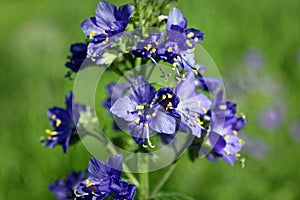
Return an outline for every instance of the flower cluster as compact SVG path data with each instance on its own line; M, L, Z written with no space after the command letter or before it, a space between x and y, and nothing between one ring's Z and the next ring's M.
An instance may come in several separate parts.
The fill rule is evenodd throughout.
M188 23L182 12L177 8L170 7L175 0L157 1L134 1L134 5L128 4L118 7L102 0L98 4L95 15L81 22L81 28L86 38L85 42L72 44L70 50L72 54L65 66L70 70L66 76L71 76L74 72L79 73L88 66L94 65L106 67L105 73L115 72L127 80L127 83L111 82L106 87L108 98L101 104L114 118L115 127L114 132L127 128L131 136L123 140L125 134L117 134L117 139L128 146L130 151L134 152L151 154L159 141L154 138L159 137L166 144L175 144L178 134L187 135L190 140L179 153L183 152L187 147L191 160L198 158L202 154L212 161L216 161L219 157L233 166L236 161L242 161L241 152L244 142L238 134L246 124L245 117L237 115L237 105L223 98L222 81L213 77L204 76L205 67L195 61L195 52L196 46L202 43L205 35L199 30L188 27ZM100 200L106 199L123 200L132 200L137 192L141 199L155 199L158 188L150 195L143 185L145 180L138 181L130 171L129 167L122 163L122 154L109 158L105 163L92 157L88 169L88 177L82 172L72 172L67 178L53 182L49 187L59 200L75 199ZM108 146L108 138L93 127L98 120L93 108L75 102L73 92L68 92L65 100L66 108L53 107L48 110L47 115L53 128L45 131L49 136L41 141L47 147L62 146L63 152L67 152L69 146L80 140L77 131L83 132L85 136L90 136L104 143L110 153L116 155L117 150L112 146ZM153 67L158 67L164 79L173 81L174 85L161 87L148 80L148 69L142 70L137 67L148 64ZM174 71L175 76L165 74L160 62L165 63ZM131 182L126 182L121 178L123 169L122 165L127 168L124 172ZM149 24L159 26L153 31L147 31ZM134 71L132 75L126 76L130 69ZM156 9L152 14L147 8ZM144 159L141 165L146 164Z
M85 178L85 174L82 172L73 172L64 179L57 180L49 185L49 190L53 192L59 200L77 199L78 200L88 199L93 200L102 200L110 196L114 200L132 200L136 193L136 186L129 184L121 179L122 171L122 155L118 155L110 158L104 163L94 158L91 159L88 169L88 178Z

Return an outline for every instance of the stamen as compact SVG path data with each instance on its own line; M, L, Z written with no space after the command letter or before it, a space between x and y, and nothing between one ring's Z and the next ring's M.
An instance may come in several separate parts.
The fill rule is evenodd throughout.
M156 52L156 49L154 47L151 52L154 53Z
M107 36L106 38L102 43L104 46L109 40L109 38Z
M139 119L137 119L133 122L135 122L135 124L139 124Z
M244 142L241 138L239 141L240 144L243 144Z
M198 107L202 104L201 103L200 101L197 101L197 105Z
M193 48L193 46L189 40L186 40L186 42L187 46L191 48L192 46Z
M174 48L175 50L178 49L178 45L175 45Z
M86 188L88 188L92 186L92 185L88 179L87 178L85 182L86 184Z
M190 38L194 36L194 33L192 32L191 31L188 35L187 33L187 37Z
M203 108L201 109L203 113L206 113L207 112L206 108Z
M56 125L55 123L56 127L60 126L61 122L60 118L59 120L58 118L56 121Z
M234 157L240 158L241 156L242 155L238 153L234 155L236 156Z
M230 153L227 149L226 151L226 154L229 155L230 155Z
M173 96L173 95L168 93L167 95L170 100Z
M153 149L154 147L155 149L155 145L152 144L150 140L149 130L147 127L146 131L147 137L147 141L148 145L145 145L146 146L148 146ZM143 146L144 147L144 144Z
M143 110L144 109L144 105L137 105L136 107L135 105L135 110Z
M169 102L166 108L166 110L168 110L173 106L172 103L173 102Z
M96 32L97 31L90 31L89 38L90 39L94 38L93 37L94 34L95 36Z
M166 99L166 95L164 93L162 96L162 99Z
M224 138L226 141L229 137L229 135L225 135Z
M148 51L151 49L152 45L151 44L148 44L143 48Z
M52 131L48 129L46 129L45 132L47 134L53 136L57 135L57 132L56 131Z
M52 120L56 119L56 115L54 113L51 117Z
M198 42L199 40L196 36L194 39L195 42Z
M238 132L235 130L234 130L231 132L235 135L238 135Z
M155 111L153 114L152 112L152 117L156 117L157 113Z
M226 110L227 108L227 106L225 105L221 105L218 107L222 110Z
M199 125L203 125L203 122L199 119L198 118L197 122Z
M170 54L172 52L172 48L169 47L167 50Z
M194 117L197 118L199 117L198 113L194 113Z

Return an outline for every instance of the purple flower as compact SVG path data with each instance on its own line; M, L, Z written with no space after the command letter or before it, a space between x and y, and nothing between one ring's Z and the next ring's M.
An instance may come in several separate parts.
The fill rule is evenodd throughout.
M47 115L50 121L51 126L55 129L53 131L48 129L44 130L49 136L46 141L43 141L47 147L51 147L51 148L57 145L62 145L63 151L65 153L66 153L72 137L74 132L76 131L76 125L79 119L79 111L80 109L84 109L82 105L76 104L74 103L73 92L68 92L65 99L66 109L58 107L53 107L48 110ZM73 106L73 111L72 109Z
M122 200L120 199L132 200L136 193L136 187L133 185L127 183L121 179L122 171L122 155L118 155L110 158L104 164L103 162L93 158L90 161L88 170L89 176L86 180L82 181L75 191L77 199L85 199L98 200L102 200L108 197L114 196L113 200Z
M74 188L76 188L85 177L85 176L84 172L72 172L72 173L68 175L65 179L61 179L54 182L49 185L49 190L53 192L56 196L58 200L63 200L74 199Z
M176 126L176 120L170 115L166 112L164 108L159 104L153 104L152 102L155 95L155 92L150 83L149 83L140 75L135 82L131 84L130 90L130 94L117 100L113 105L110 110L113 114L120 118L124 119L128 124L128 129L134 139L136 143L141 144L147 140L149 145L152 146L150 140L150 134L154 131L159 133L170 134L174 134Z
M203 77L201 73L198 72L196 81L196 85L200 87L202 90L210 92L213 92L217 90L222 86L222 82L219 79L211 77Z
M283 118L283 111L281 107L270 107L262 112L259 117L259 122L260 126L267 130L271 129L275 129L279 127L281 125Z
M203 121L201 121L201 117L209 110L211 105L211 101L203 94L196 91L195 78L192 72L189 72L185 80L180 82L177 86L174 93L178 97L179 101L176 110L181 116L181 126L186 127L191 130L192 134L199 138L201 137L201 130L205 128L201 125L203 125Z
M242 148L243 144L243 140L238 137L238 133L246 124L246 120L242 117L236 117L236 104L226 101L222 101L222 92L219 92L213 102L213 106L212 110L210 114L211 119L210 130L208 134L208 140L209 144L213 150L213 152L207 156L214 161L217 157L221 157L227 162L233 165L235 161L240 159L241 155L239 152Z
M88 46L88 54L92 56L92 57L96 57L100 55L104 49L114 44L110 38L118 34L123 32L128 24L130 18L133 12L134 8L132 5L128 4L122 6L117 9L116 6L104 1L100 1L100 2L96 10L96 16L89 18L82 22L81 26L82 30L85 34L92 41Z
M69 57L70 61L65 64L66 67L70 69L74 72L78 72L79 71L81 66L83 62L86 58L87 54L87 44L81 43L76 43L71 45L70 50L72 54L73 55Z
M157 55L157 49L162 40L163 34L162 32L158 33L154 33L144 40L141 40L137 42L136 46L133 46L132 49L133 54L138 57L145 57L149 59L154 58L152 59L156 59Z

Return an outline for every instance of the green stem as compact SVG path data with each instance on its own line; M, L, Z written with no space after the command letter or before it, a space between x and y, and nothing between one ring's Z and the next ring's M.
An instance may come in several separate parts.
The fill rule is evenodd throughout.
M160 181L157 184L152 191L150 197L151 199L155 197L158 192L166 182L174 170L176 166L176 162L174 163L173 163L169 166L167 170Z
M140 189L140 200L148 200L149 198L149 180L148 165L148 161L149 157L146 155L147 156L143 157L143 160L141 164L141 168L144 173L140 173L140 184L141 182Z

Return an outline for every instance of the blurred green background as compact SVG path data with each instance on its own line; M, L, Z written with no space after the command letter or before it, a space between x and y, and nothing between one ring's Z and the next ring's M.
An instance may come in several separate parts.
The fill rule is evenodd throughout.
M164 190L181 192L200 200L246 199L251 200L261 199L284 200L300 199L300 155L300 137L298 121L300 122L299 102L300 66L300 21L300 0L254 0L250 1L230 0L225 2L220 0L180 0L178 6L189 20L189 26L201 29L206 35L203 45L215 61L224 78L227 89L228 98L238 103L239 110L247 114L248 124L241 136L250 140L243 153L247 160L245 169L238 164L233 167L221 160L217 163L212 163L204 159L191 163L185 154ZM48 184L55 179L68 173L72 170L82 170L87 166L90 155L83 145L79 144L70 148L67 155L63 155L61 148L48 149L41 146L39 142L41 136L44 136L44 129L49 127L45 112L47 108L56 105L63 106L64 95L72 88L72 82L64 78L66 57L69 53L69 45L74 42L83 41L84 37L79 26L82 20L93 15L99 1L93 0L83 1L51 1L17 0L0 2L0 40L1 48L0 89L1 93L0 106L2 110L0 121L0 151L1 155L0 168L0 199L56 199L47 189ZM164 170L151 173L151 181L156 182ZM263 116L268 112L272 112L273 107L280 109L271 116ZM254 64L250 62L254 55L261 62ZM111 0L110 2L120 5L124 1ZM265 118L274 125L265 126Z

